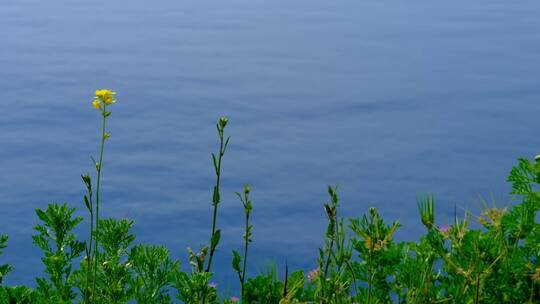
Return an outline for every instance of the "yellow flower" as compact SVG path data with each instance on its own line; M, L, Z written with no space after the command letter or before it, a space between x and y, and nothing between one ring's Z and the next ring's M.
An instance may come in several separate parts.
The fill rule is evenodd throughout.
M92 106L97 109L101 109L101 102L99 100L95 99L92 103Z
M106 105L110 105L116 102L115 95L117 93L107 89L102 89L100 90L96 90L95 94L97 99L104 103Z

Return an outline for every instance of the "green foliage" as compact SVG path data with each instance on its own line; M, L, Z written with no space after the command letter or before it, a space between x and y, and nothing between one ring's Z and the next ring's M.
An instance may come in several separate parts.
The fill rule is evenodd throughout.
M190 269L186 271L179 269L179 262L170 258L168 249L161 246L135 244L135 237L131 232L133 220L99 219L100 182L104 144L111 135L105 131L105 119L111 115L105 108L115 102L114 91L98 90L93 104L102 114L102 134L99 161L94 161L97 177L96 190L88 173L82 176L86 189L84 203L89 214L89 236L86 242L78 241L73 231L83 219L74 215L74 209L64 205L51 204L44 210L37 209L36 213L41 223L35 227L34 244L42 250L46 277L37 279L37 286L34 290L23 286L0 286L0 303L86 303L90 304L167 303L204 304L230 303L267 304L318 303L322 304L429 303L467 304L494 303L540 303L540 225L537 218L540 205L540 156L534 161L520 158L507 179L512 185L512 193L518 201L510 208L487 207L475 217L468 213L460 220L456 215L451 225L436 225L434 196L427 196L417 201L421 221L428 231L415 242L398 242L393 238L400 226L398 220L388 225L374 207L360 218L346 218L340 214L337 187L328 187L329 202L324 203L327 220L327 228L317 255L310 257L317 267L306 275L300 269L289 274L287 265L281 280L276 265L253 277L247 278L248 251L252 238L250 187L246 185L238 196L244 208L244 246L241 252L233 250L231 266L240 283L241 296L220 298L211 270L212 260L222 237L221 230L217 228L218 206L221 201L220 189L222 161L230 139L224 135L228 119L222 116L216 124L219 140L218 154L211 154L216 179L212 194L212 227L209 244L196 252L188 248ZM3 263L0 267L0 282L13 268ZM0 235L0 255L7 245L7 236ZM479 229L469 223L472 217L481 225Z
M228 117L221 117L216 124L216 128L218 133L219 141L220 142L219 146L218 157L212 152L212 157L215 176L216 174L216 182L213 188L212 202L213 208L212 227L210 241L210 252L206 272L210 272L214 254L220 241L221 233L220 229L217 229L218 206L220 202L220 193L221 177L222 161L228 146L230 140L230 136L225 139L225 128L228 122Z
M417 200L417 205L419 210L422 223L429 229L432 229L435 222L434 215L434 197L432 196L426 196L422 198Z
M244 241L244 253L243 258L240 255L240 253L233 249L233 253L232 266L238 276L240 283L241 287L241 291L242 297L244 294L244 289L246 274L247 267L248 249L249 243L252 242L252 230L253 226L249 222L252 209L252 203L250 199L250 193L251 189L249 185L245 184L243 190L243 196L238 192L235 193L239 198L244 208L245 220L245 228L243 237ZM241 269L240 264L243 259L243 265Z
M38 302L38 299L36 298L36 294L33 290L29 288L24 286L8 287L4 287L0 286L0 303L11 304L32 304ZM40 299L39 302L44 303Z
M350 227L354 234L352 242L359 259L353 262L353 268L357 278L362 281L367 282L367 288L361 288L357 297L359 300L363 300L367 303L374 303L373 298L386 303L391 301L391 291L396 289L395 280L388 280L387 278L395 275L397 269L403 258L403 244L394 244L393 237L396 231L401 226L397 221L388 226L374 208L370 208L369 215L364 215L361 220L357 219L351 219L350 223Z
M172 261L169 257L168 249L162 246L142 245L137 245L131 251L129 255L129 262L131 263L134 275L130 283L131 290L137 303L153 304L154 303L171 303L170 297L167 293L169 286L174 282L176 271L178 268L178 262Z
M7 264L0 264L0 284L2 284L3 278L6 275L14 269L9 265ZM1 255L3 251L7 246L8 236L6 235L0 235L0 255Z
M517 194L528 195L533 194L533 189L540 184L540 161L537 160L535 164L527 159L519 158L518 161L518 165L513 167L507 180L512 183L513 194Z
M319 268L322 272L318 276L318 287L315 292L316 298L320 299L321 303L332 303L341 298L347 298L350 293L351 284L356 289L356 280L355 273L351 272L352 268L351 260L352 252L351 240L348 239L344 219L339 217L338 212L339 199L337 193L337 189L329 186L328 193L331 201L324 204L328 220L328 224L325 236L325 246L319 249Z
M434 303L439 297L440 287L436 283L440 277L439 272L435 272L435 264L438 259L438 255L431 246L429 240L429 236L423 236L418 243L412 242L405 244L402 243L401 263L396 265L395 274L395 280L392 287L394 293L397 297L399 303Z
M95 256L98 265L96 275L94 279L96 286L92 287L93 291L91 299L93 303L127 303L131 297L128 288L131 278L131 265L128 260L128 250L136 237L129 232L133 225L133 221L124 219L118 220L110 218L100 220L100 229L95 236L100 238L100 250ZM85 286L87 270L88 263L82 261L81 266L79 288L82 292Z
M213 273L205 272L193 272L191 275L185 272L179 271L174 273L173 282L174 288L176 289L177 293L176 297L184 303L187 304L197 304L204 303L211 304L218 303L217 292L216 288L209 283Z
M76 236L72 231L83 219L79 217L73 218L74 208L70 208L65 204L61 205L51 204L44 210L36 209L36 214L43 223L34 227L38 234L33 236L34 244L40 248L44 254L42 261L45 266L45 272L49 275L49 279L41 278L37 278L37 292L40 299L52 302L63 303L69 303L76 298L76 294L73 290L74 280L72 269L72 262L75 258L79 257L84 250L84 243L76 240Z
M272 266L269 266L265 273L262 273L253 278L249 278L245 284L245 291L244 298L246 303L279 303L282 297L284 289L284 285L278 277L276 265Z

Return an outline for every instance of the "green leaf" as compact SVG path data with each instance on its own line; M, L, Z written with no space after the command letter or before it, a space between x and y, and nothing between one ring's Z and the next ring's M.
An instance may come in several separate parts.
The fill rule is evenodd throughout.
M215 231L216 232L212 235L211 242L211 247L213 251L217 246L219 244L220 238L220 229L219 229Z
M224 145L223 151L223 155L226 151L230 140L230 135L229 138L228 136Z
M86 195L85 194L84 199L85 205L90 212L92 212L92 209L89 201Z
M216 157L214 153L212 153L212 157L214 169L215 169L215 173L218 174L218 169Z
M232 266L233 269L238 272L241 272L241 266L240 268L241 258L240 253L235 250L233 250L232 253L233 253Z
M212 201L214 205L217 205L220 201L220 197L219 190L217 186L214 186L213 194L213 198Z
M84 174L82 175L81 176L81 177L83 181L88 189L91 189L91 179L89 175L88 174Z

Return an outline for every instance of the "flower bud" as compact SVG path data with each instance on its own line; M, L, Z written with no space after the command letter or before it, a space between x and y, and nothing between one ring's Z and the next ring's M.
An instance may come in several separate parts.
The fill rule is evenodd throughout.
M370 207L369 210L369 212L371 217L375 217L376 213L376 209L374 207Z
M84 174L80 176L83 178L82 179L88 188L91 188L91 179L89 175L90 174Z
M221 116L218 123L221 130L223 130L226 126L228 122L228 118L224 116L222 118Z

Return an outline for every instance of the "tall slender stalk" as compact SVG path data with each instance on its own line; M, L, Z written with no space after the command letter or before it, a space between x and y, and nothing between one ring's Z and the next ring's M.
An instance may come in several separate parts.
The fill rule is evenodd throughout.
M106 132L106 118L112 114L107 111L107 106L116 102L115 95L116 93L110 90L104 89L95 91L95 98L92 103L93 107L99 110L102 116L101 131L101 145L98 163L92 158L95 167L97 172L97 180L95 194L95 213L94 206L93 193L91 185L91 180L89 175L83 175L83 180L87 187L88 193L88 197L85 196L85 203L90 213L90 235L89 246L87 249L87 268L86 288L84 296L84 302L89 303L93 300L96 288L99 241L99 213L101 180L104 149L106 139L110 138L110 134ZM90 293L89 289L89 278L91 273L90 266L93 252L94 263L92 281L92 289Z
M247 266L248 248L249 244L252 240L251 238L252 234L251 233L252 227L249 223L250 216L252 209L252 205L251 201L249 197L250 191L250 185L245 185L243 189L243 196L238 192L235 193L239 198L244 207L245 221L245 232L243 236L244 240L244 246L243 257L236 250L233 250L233 255L232 266L238 276L241 287L241 291L242 299L246 298L245 297L245 288L244 290L246 274ZM240 267L240 263L243 258L243 265L244 266Z
M331 255L333 248L334 241L332 238L327 248L327 256L326 263L324 269L324 276L322 277L326 278L328 273L328 271L331 259Z
M90 267L92 252L92 240L94 236L93 234L94 226L94 218L93 211L91 212L90 229L90 235L89 248L89 252L87 260L87 269L86 288L86 294L85 294L88 298L89 301L89 296L88 292L89 287L90 275L91 267Z
M102 122L101 143L101 147L100 152L99 161L96 165L97 173L96 198L95 228L95 232L94 255L95 253L94 262L93 290L95 291L96 282L97 274L97 269L98 259L97 259L99 239L99 218L100 194L101 176L103 160L103 156L105 144L105 141L107 138L105 130L107 113L106 109L106 105L104 103L102 113Z
M237 193L241 200L244 206L245 216L245 220L244 249L243 264L241 280L241 289L242 297L244 297L244 288L246 273L247 266L248 248L249 242L251 242L251 232L252 226L250 226L249 221L252 208L252 204L249 197L250 189L249 185L244 185L244 199Z
M217 215L217 211L220 200L221 167L222 163L222 160L229 142L230 137L224 140L224 131L228 121L227 117L221 117L216 125L220 141L219 154L217 160L215 154L212 154L213 162L214 167L216 176L216 183L214 187L213 194L212 202L213 208L213 214L211 235L210 240L210 251L208 263L206 270L206 272L210 272L213 258L216 249L220 239L220 230L216 229Z
M476 289L475 300L475 304L479 304L480 302L480 272L478 271L476 275Z
M86 275L86 284L84 292L84 303L89 303L90 297L89 292L89 288L91 268L90 263L91 263L92 251L93 240L94 224L93 201L93 193L91 184L91 180L90 176L86 174L81 176L87 188L87 193L84 197L85 204L90 214L90 232L89 243L86 249L86 260L87 264Z
M331 256L333 251L334 243L336 239L336 225L338 225L337 220L337 207L338 203L337 199L336 190L330 186L328 188L328 192L331 198L331 203L325 203L324 207L326 211L329 222L329 225L327 231L327 238L331 239L328 244L327 251L327 256L323 274L325 279L327 277L328 271L331 261Z
M243 288L245 280L246 268L247 263L248 247L249 240L250 240L247 235L248 234L249 226L249 214L246 214L245 221L246 219L245 230L246 232L244 248L244 256L242 274L242 295L243 293Z
M369 276L368 283L368 288L367 299L366 303L371 304L372 292L373 278L375 274L374 272L373 265L374 242L372 241L370 244L369 250L368 271ZM370 208L370 220L369 224L370 230L370 234L371 240L375 240L377 236L374 233L374 226L375 210L374 208Z

